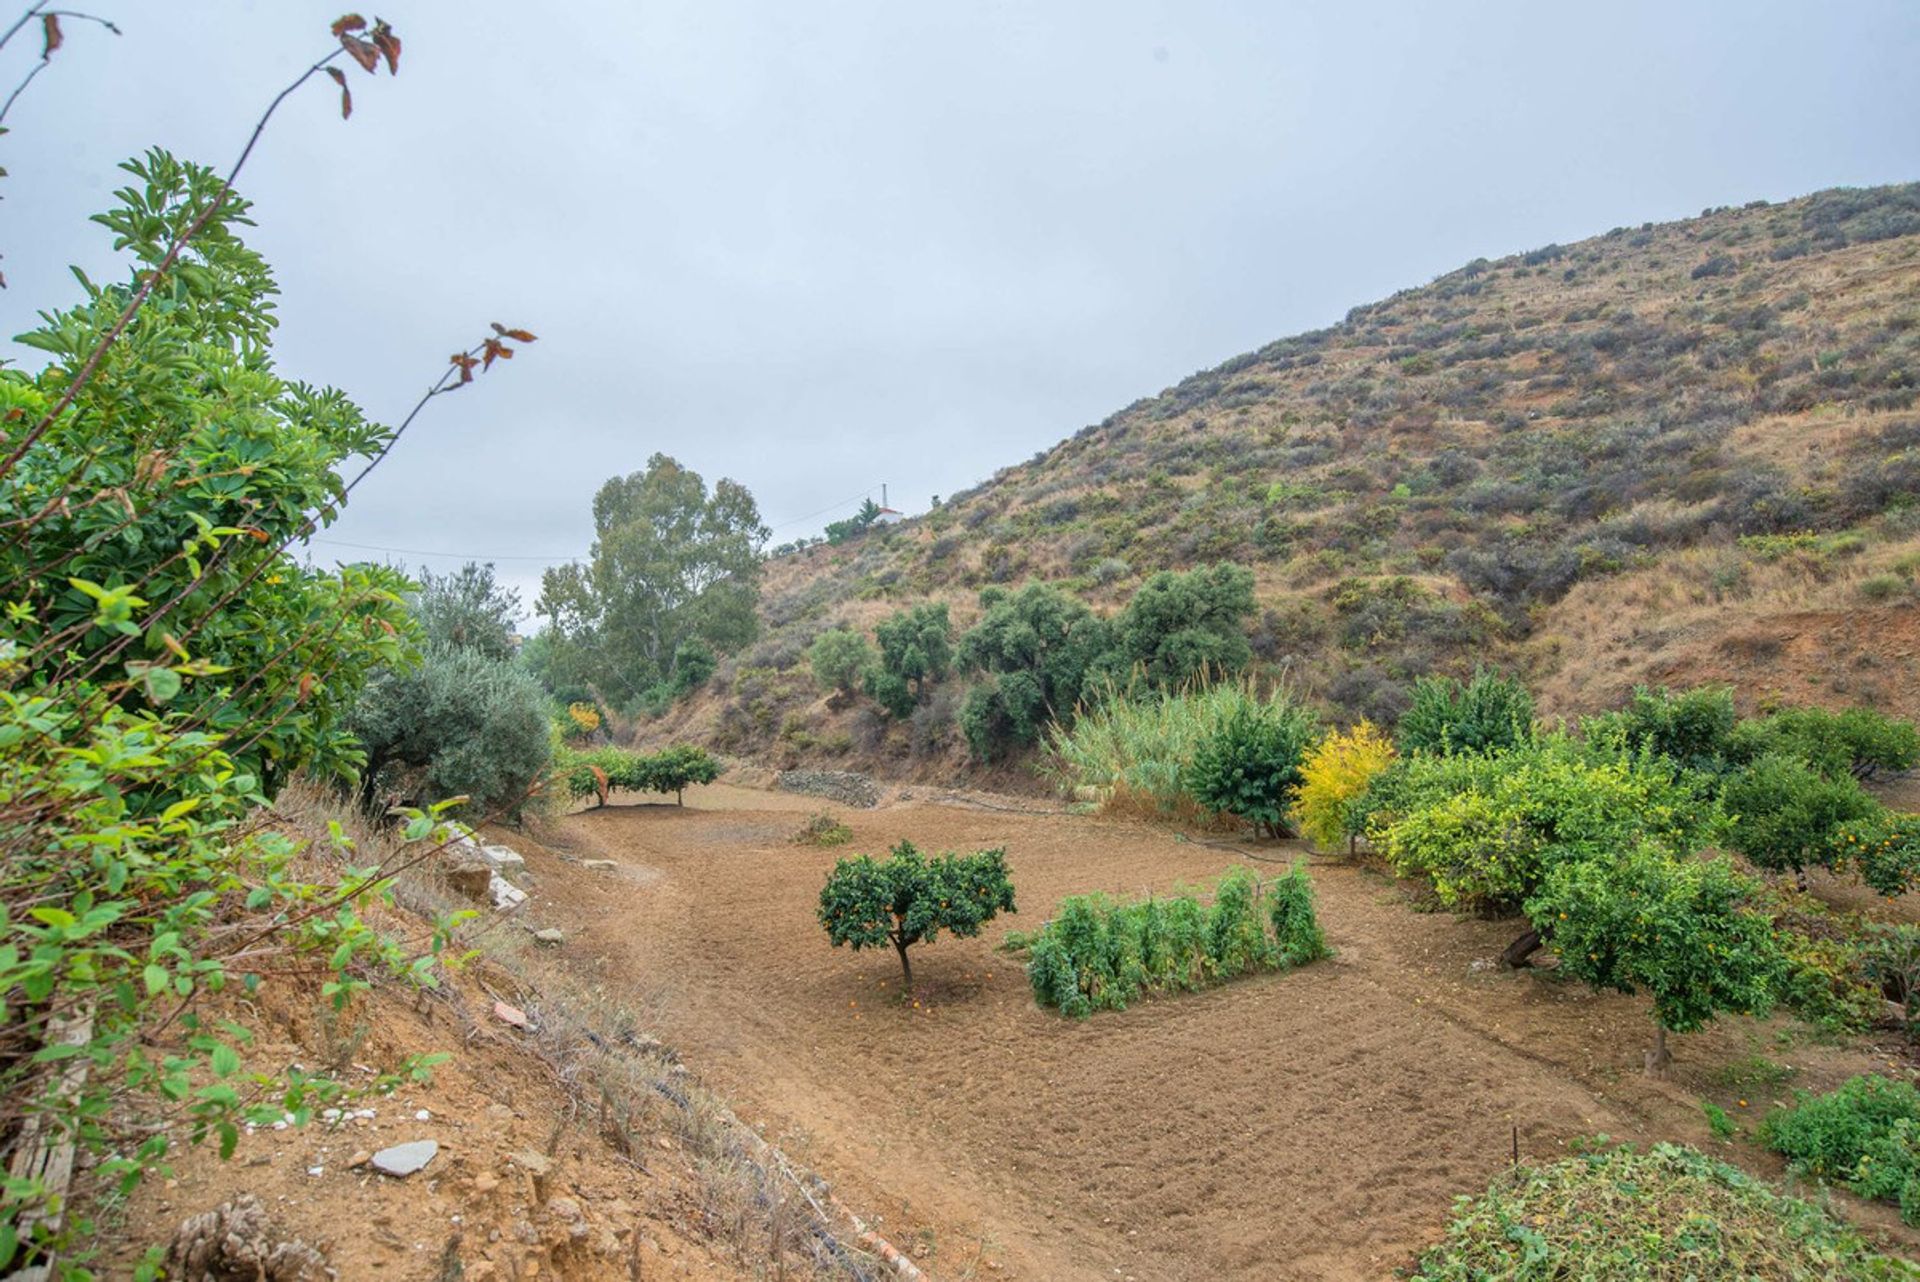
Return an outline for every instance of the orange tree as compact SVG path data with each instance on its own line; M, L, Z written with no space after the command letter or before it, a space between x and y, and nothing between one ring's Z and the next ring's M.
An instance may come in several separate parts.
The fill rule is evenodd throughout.
M820 896L818 915L834 946L847 945L855 950L891 944L898 954L908 988L913 982L908 950L915 943L932 942L943 929L959 937L974 937L1000 912L1016 912L1013 888L1002 848L965 855L947 853L927 861L909 841L902 840L884 862L865 855L837 861Z

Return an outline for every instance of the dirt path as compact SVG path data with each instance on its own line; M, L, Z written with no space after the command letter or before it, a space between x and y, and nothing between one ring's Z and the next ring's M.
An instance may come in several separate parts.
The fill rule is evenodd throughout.
M1699 1097L1727 1095L1728 1067L1761 1051L1796 1067L1798 1085L1823 1086L1876 1065L1865 1051L1810 1046L1783 1024L1736 1020L1678 1042L1676 1080L1650 1084L1636 1070L1649 1025L1644 1002L1488 966L1515 928L1415 912L1399 887L1376 873L1328 861L1312 866L1334 959L1290 975L1264 976L1075 1023L1033 1005L1018 961L993 949L1007 927L1034 928L1066 893L1162 891L1214 878L1239 856L1145 824L915 803L841 815L857 834L850 849L876 852L905 835L928 851L1005 845L1023 912L976 941L942 940L915 953L920 1007L902 1003L894 957L830 949L813 916L820 884L837 853L790 845L786 838L818 801L716 786L689 798L689 807L621 806L571 815L560 829L566 856L535 853L541 913L568 929L567 957L581 979L619 991L755 1124L832 1179L849 1201L883 1212L884 1229L937 1276L1069 1279L1383 1278L1438 1232L1454 1195L1478 1190L1509 1161L1515 1127L1524 1159L1553 1159L1578 1135L1708 1142ZM583 870L584 857L616 860L616 872Z

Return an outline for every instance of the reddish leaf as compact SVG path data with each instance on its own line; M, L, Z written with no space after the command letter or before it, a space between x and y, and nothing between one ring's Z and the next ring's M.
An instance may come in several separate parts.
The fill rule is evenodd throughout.
M513 352L497 339L489 338L483 341L483 349L482 367L483 371L489 368L495 359L511 359Z
M376 48L386 58L391 76L397 73L397 65L401 52L401 40L384 19L376 21L372 34L372 40Z
M350 118L352 110L352 103L350 91L344 73L336 67L327 67L327 71L340 87L342 98L342 113L343 119Z
M299 680L299 687L297 701L301 703L306 702L311 695L317 678L315 674L310 672L303 672Z
M459 384L463 385L473 381L472 369L478 362L475 357L463 352L454 354L450 359L451 363L460 369L461 373Z
M505 336L523 343L531 343L537 341L534 335L523 329L509 329L505 331Z
M246 526L240 528L243 533L259 542L265 543L269 538L267 532L257 527Z
M362 68L370 73L376 69L379 61L379 56L373 45L363 39L350 35L342 35L339 40L343 48Z
M64 38L57 13L43 14L43 34L44 40L43 59L50 57L52 53L62 46Z
M349 13L336 20L330 28L332 34L336 37L343 36L348 32L365 28L367 24L364 18L356 13Z

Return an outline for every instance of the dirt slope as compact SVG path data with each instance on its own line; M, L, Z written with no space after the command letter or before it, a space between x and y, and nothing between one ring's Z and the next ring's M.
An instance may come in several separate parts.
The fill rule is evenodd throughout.
M565 819L555 848L535 856L552 912L569 923L568 963L579 981L605 986L652 1012L661 1033L754 1124L831 1178L848 1201L883 1213L884 1230L938 1276L1052 1279L1383 1278L1438 1232L1453 1196L1477 1190L1508 1161L1516 1127L1524 1159L1552 1159L1579 1135L1709 1143L1698 1102L1704 1095L1749 1118L1771 1101L1738 1102L1756 1054L1792 1065L1796 1085L1823 1087L1887 1059L1814 1044L1788 1023L1735 1020L1679 1042L1675 1081L1650 1084L1636 1070L1650 1026L1644 1002L1487 966L1513 927L1416 912L1399 886L1373 872L1316 859L1312 866L1334 959L1291 975L1263 977L1074 1024L1033 1006L1017 961L994 950L999 924L980 941L941 940L916 956L921 1006L902 1004L893 956L831 949L813 919L815 896L835 855L785 841L817 802L723 786L702 790L688 807L618 806ZM843 816L869 852L908 835L926 850L1006 845L1023 911L1006 925L1032 929L1065 893L1162 891L1215 877L1238 855L1142 824L913 802ZM1913 1239L1880 1209L1848 1203L1856 1215L1910 1243ZM617 861L614 872L583 870L584 857ZM1765 1169L1767 1158L1743 1145L1737 1158Z

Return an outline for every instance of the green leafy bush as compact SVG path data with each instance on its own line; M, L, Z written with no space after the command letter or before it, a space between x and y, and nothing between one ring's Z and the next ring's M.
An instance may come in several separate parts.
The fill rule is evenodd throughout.
M1502 1174L1480 1197L1459 1199L1443 1241L1421 1254L1408 1282L1541 1282L1561 1278L1592 1282L1684 1282L1689 1279L1776 1279L1780 1282L1825 1282L1829 1279L1914 1279L1920 1269L1896 1258L1875 1254L1855 1230L1816 1205L1789 1197L1740 1169L1684 1146L1661 1143L1640 1154L1623 1147Z
M1549 929L1564 972L1595 986L1631 994L1645 989L1652 996L1657 1035L1647 1066L1654 1073L1665 1072L1667 1031L1694 1032L1724 1011L1761 1015L1771 1008L1782 969L1769 918L1755 909L1755 887L1724 859L1676 859L1663 848L1640 846L1611 859L1578 860L1555 865L1526 906L1530 920Z
M1467 683L1448 676L1426 676L1415 683L1410 704L1398 725L1397 738L1402 751L1440 753L1499 750L1519 746L1532 740L1534 707L1531 695L1519 680L1481 669Z
M1764 1143L1788 1158L1799 1172L1843 1183L1862 1196L1896 1202L1906 1223L1920 1223L1920 1092L1910 1083L1865 1074L1822 1096L1798 1091L1794 1106L1768 1115L1759 1132Z
M1722 787L1721 801L1728 817L1727 845L1757 865L1774 871L1802 873L1807 866L1829 866L1837 857L1836 842L1847 825L1877 817L1881 808L1848 773L1828 777L1799 758L1775 754L1762 757L1730 775Z
M853 834L851 827L832 815L824 812L815 814L791 837L792 843L828 847L843 845L852 840Z
M1253 657L1244 624L1256 609L1253 572L1241 566L1223 562L1182 573L1165 571L1154 574L1138 589L1114 624L1122 662L1139 670L1148 681L1166 690L1241 671Z
M834 947L846 944L854 950L891 945L897 952L908 988L913 984L908 949L918 943L934 941L943 929L957 937L973 937L1000 912L1016 912L1013 887L1002 848L965 855L947 853L927 861L910 842L903 839L883 862L864 855L838 861L827 879L820 896L818 916Z
M643 754L609 745L583 752L563 750L556 765L570 797L575 800L597 797L599 805L605 805L612 790L676 794L676 804L683 804L685 787L713 783L724 771L724 767L698 746L677 745L653 754Z
M1731 687L1704 687L1680 692L1640 686L1623 709L1583 719L1582 731L1590 741L1613 744L1629 750L1648 751L1670 758L1689 769L1714 770L1720 767L1737 720Z
M951 625L946 604L926 604L902 609L877 625L875 632L879 650L878 660L868 671L865 679L866 691L896 719L905 719L926 696L931 685L945 678L952 665Z
M855 629L842 627L827 630L818 636L808 650L808 660L815 679L822 689L835 692L844 697L854 695L876 662L874 650L863 635Z
M382 809L395 802L418 807L438 798L466 797L468 815L517 814L551 761L548 698L532 675L479 649L429 646L417 663L393 664L377 673L362 691L348 722L367 756L360 787L363 804Z
M1248 701L1237 706L1223 723L1197 745L1186 775L1186 791L1203 807L1217 814L1231 814L1274 836L1285 835L1287 818L1302 779L1301 766L1304 754L1322 735L1318 717L1281 690L1264 702Z
M990 757L1007 744L1033 745L1048 721L1071 720L1079 703L1097 693L1099 678L1116 668L1114 629L1079 600L1052 586L1033 582L1015 592L993 587L981 593L982 619L959 641L958 664L963 670L995 675L996 680L981 688L996 691L1004 726L997 745L982 744L971 731L968 736L977 757ZM997 750L981 752L983 745Z
M1079 1019L1097 1010L1117 1010L1144 996L1194 990L1253 971L1289 969L1330 954L1315 916L1312 883L1299 866L1263 887L1252 870L1237 866L1222 877L1209 906L1192 893L1120 903L1101 895L1070 896L1028 941L1028 980L1038 1003Z
M1836 713L1818 708L1792 708L1740 722L1729 735L1726 754L1736 763L1749 764L1768 756L1786 757L1800 762L1833 780L1849 774L1862 780L1911 769L1920 762L1920 732L1912 723L1887 716L1873 709L1855 707Z
M1908 892L1920 881L1920 816L1881 809L1868 817L1844 822L1832 832L1830 855L1824 862L1836 872L1857 872L1862 883L1888 898Z

